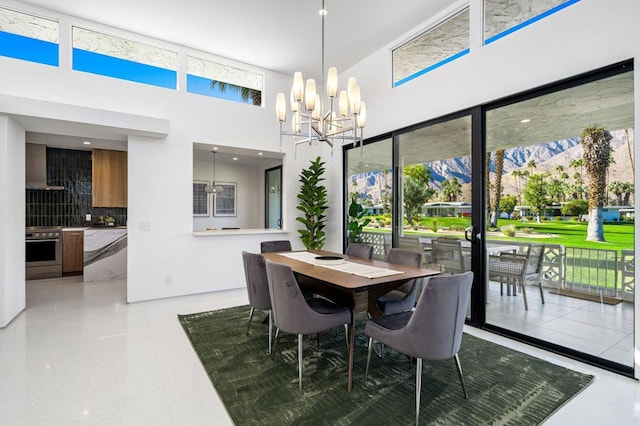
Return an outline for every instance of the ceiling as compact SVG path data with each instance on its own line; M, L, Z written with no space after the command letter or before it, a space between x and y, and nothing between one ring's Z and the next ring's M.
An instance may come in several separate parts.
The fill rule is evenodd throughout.
M86 0L22 0L23 3L97 22L116 28L210 53L267 69L285 73L301 71L307 76L313 75L317 79L321 66L321 18L319 14L323 0L185 0L181 1L127 0L94 1ZM420 25L450 6L452 1L446 0L324 0L328 13L325 18L326 64L338 67L338 71L344 70Z
M609 130L618 130L634 126L634 86L633 71L620 74L486 111L486 136L487 152L554 141L579 136L583 129L590 125L597 124ZM459 118L420 128L400 135L400 160L406 165L467 156L471 154L471 119L469 115ZM359 148L351 152L348 168L348 175L383 169L391 167L391 143L376 143L366 146L361 156Z

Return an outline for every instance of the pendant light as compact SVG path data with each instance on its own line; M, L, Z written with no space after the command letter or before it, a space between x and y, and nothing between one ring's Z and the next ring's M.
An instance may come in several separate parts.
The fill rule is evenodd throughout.
M213 155L213 181L211 185L207 185L205 188L205 192L208 194L218 194L222 192L223 192L224 188L221 186L216 184L215 174L216 160L216 156L217 152L215 151L211 151Z

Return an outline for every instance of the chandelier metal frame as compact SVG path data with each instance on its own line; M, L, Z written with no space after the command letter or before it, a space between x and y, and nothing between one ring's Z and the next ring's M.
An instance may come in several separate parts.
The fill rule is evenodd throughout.
M324 0L322 0L322 7L320 11L322 32L322 48L320 93L316 93L315 79L308 79L304 88L302 72L295 72L290 97L292 117L291 131L284 130L283 125L286 120L287 110L285 94L281 92L276 95L276 113L280 128L280 150L283 151L283 136L292 136L294 140L294 146L296 150L298 145L305 143L324 142L330 146L332 155L335 143L341 145L347 142L353 142L355 146L363 144L363 131L366 121L366 107L360 96L360 88L355 78L350 77L347 86L347 90L343 90L338 94L338 83L337 70L334 66L328 69L327 76L326 94L329 99L329 107L327 111L322 108L326 105L319 94L324 90L325 48L325 17L327 13ZM334 101L337 97L338 113L333 111Z

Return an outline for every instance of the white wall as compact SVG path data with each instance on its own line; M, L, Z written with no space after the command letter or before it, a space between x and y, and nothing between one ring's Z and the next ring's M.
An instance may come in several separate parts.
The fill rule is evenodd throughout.
M63 33L61 37L61 64L59 68L1 57L0 95L10 95L88 108L83 117L88 122L101 123L101 109L170 120L169 134L164 140L133 136L128 137L129 190L128 223L128 302L241 287L245 285L240 253L242 249L258 252L261 236L197 238L192 235L193 221L191 205L193 170L192 144L196 142L272 151L279 151L278 123L275 119L274 102L276 91L288 91L291 76L265 71L265 108L257 107L95 75L70 70L69 37ZM297 159L293 159L293 149L286 145L283 166L285 189L284 226L291 233L278 236L291 239L294 247L302 248L296 233L295 208L299 171L318 150L314 148L299 149ZM36 8L17 2L3 0L3 4L59 20L63 29L70 22L127 36L114 29ZM24 220L16 220L14 230L20 234L19 241L3 237L10 251L23 251ZM134 39L178 50L181 54L196 53L206 58L207 54L132 35ZM18 212L19 217L24 217L24 199ZM65 124L46 122L41 123L44 127ZM177 85L182 89L186 82L183 76ZM151 231L142 231L148 222ZM24 290L24 278L18 280ZM6 253L0 261L9 259ZM4 181L2 191L8 190ZM16 163L25 163L20 158Z
M24 182L25 170L25 156L24 131L13 119L0 114L0 328L5 326L18 314L25 308L25 259L24 238L25 216L24 212L25 198Z
M236 192L236 210L237 216L231 217L212 217L212 196L209 196L210 212L209 217L193 217L193 230L204 230L208 227L217 228L229 227L250 228L263 228L264 205L263 198L258 195L264 189L260 184L259 176L261 169L255 166L227 163L216 161L216 182L233 182L237 183ZM194 161L193 179L212 182L213 176L213 160L209 161Z

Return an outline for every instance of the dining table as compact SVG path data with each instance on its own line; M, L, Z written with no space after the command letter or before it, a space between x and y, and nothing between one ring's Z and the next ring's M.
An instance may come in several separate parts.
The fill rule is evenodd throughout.
M419 279L440 274L438 270L428 269L395 264L380 260L360 258L322 250L305 251L262 253L265 259L290 266L301 288L322 296L336 303L349 307L351 315L348 337L348 366L347 391L350 392L352 388L356 314L362 312L367 312L373 317L383 315L376 302L379 297L413 279ZM322 256L330 256L342 258L333 263L325 262L317 258Z

